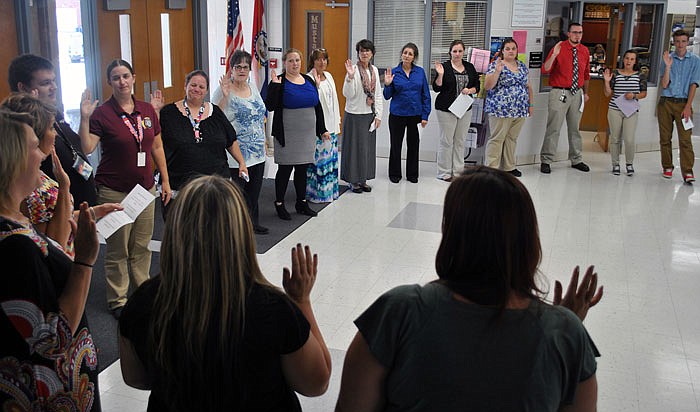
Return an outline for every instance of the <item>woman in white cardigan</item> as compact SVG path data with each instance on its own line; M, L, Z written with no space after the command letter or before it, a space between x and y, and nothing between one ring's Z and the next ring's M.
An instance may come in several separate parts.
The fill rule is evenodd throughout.
M371 192L371 187L365 182L376 177L376 130L380 125L383 108L383 102L382 91L377 68L370 63L375 51L374 44L369 40L365 39L356 43L356 51L358 55L358 64L353 64L351 60L347 60L345 64L347 74L343 85L343 94L346 98L346 103L343 127L341 166L341 179L348 183L354 193Z
M309 76L313 78L318 89L319 97L325 120L325 126L331 136L327 139L317 137L315 157L315 162L308 167L307 174L307 199L314 203L331 202L339 197L338 181L338 152L337 137L340 132L340 119L338 97L335 82L330 72L326 71L329 62L327 50L321 48L313 51L309 57L308 67L309 71Z

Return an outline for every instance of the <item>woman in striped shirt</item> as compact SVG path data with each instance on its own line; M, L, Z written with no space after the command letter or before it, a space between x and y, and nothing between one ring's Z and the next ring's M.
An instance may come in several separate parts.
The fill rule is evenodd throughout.
M603 76L605 83L605 95L611 97L607 116L610 132L610 143L609 148L612 161L612 174L620 175L619 159L621 150L621 136L624 141L625 151L626 174L631 177L634 173L633 163L635 151L635 133L637 124L639 104L638 100L647 97L647 84L646 77L636 70L637 54L634 50L627 50L623 56L623 67L613 73L610 69L606 69ZM629 114L629 109L625 110L629 115L625 115L618 104L627 106L631 103L633 112Z

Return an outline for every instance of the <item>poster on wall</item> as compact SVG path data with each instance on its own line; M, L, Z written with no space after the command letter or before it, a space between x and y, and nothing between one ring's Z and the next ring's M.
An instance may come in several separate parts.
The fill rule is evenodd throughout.
M323 11L306 11L306 30L307 36L306 40L307 54L310 54L312 51L323 47Z
M513 6L511 24L512 27L543 27L545 6L545 0L513 0Z

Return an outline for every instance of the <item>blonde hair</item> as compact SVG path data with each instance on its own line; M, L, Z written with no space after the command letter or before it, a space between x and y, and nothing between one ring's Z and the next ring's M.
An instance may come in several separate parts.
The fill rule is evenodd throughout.
M48 129L52 128L55 120L56 110L55 106L51 105L28 93L12 93L2 101L1 106L11 111L21 113L28 113L33 118L29 124L33 129L38 138L42 141Z
M169 212L165 226L160 258L161 282L154 302L152 339L156 362L163 372L164 388L168 399L181 410L196 409L218 410L231 400L230 388L224 389L222 395L193 398L189 393L199 393L196 389L215 388L234 379L240 342L243 335L247 294L254 283L274 288L263 276L256 259L253 229L244 198L233 182L218 176L203 176L190 181L180 192ZM188 388L188 392L179 391L178 388ZM212 347L218 351L212 356ZM209 389L210 394L218 391Z
M27 131L24 125L31 126L32 122L31 116L27 113L19 113L10 111L5 108L0 108L0 206L6 208L10 208L14 205L5 204L10 201L9 194L11 185L20 175L26 171L28 151L26 135Z
M303 54L300 50L293 48L288 48L284 53L282 57L283 62L286 62L288 55L294 53L298 54L299 57L302 62L303 62Z

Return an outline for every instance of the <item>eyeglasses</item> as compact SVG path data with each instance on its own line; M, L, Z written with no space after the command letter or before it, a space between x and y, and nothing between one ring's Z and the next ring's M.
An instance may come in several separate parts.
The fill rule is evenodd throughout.
M250 68L250 66L244 65L236 65L232 67L234 68L233 69L238 71L242 71L249 70Z
M322 52L326 52L328 51L324 48L318 48L313 51L315 52L317 51Z

